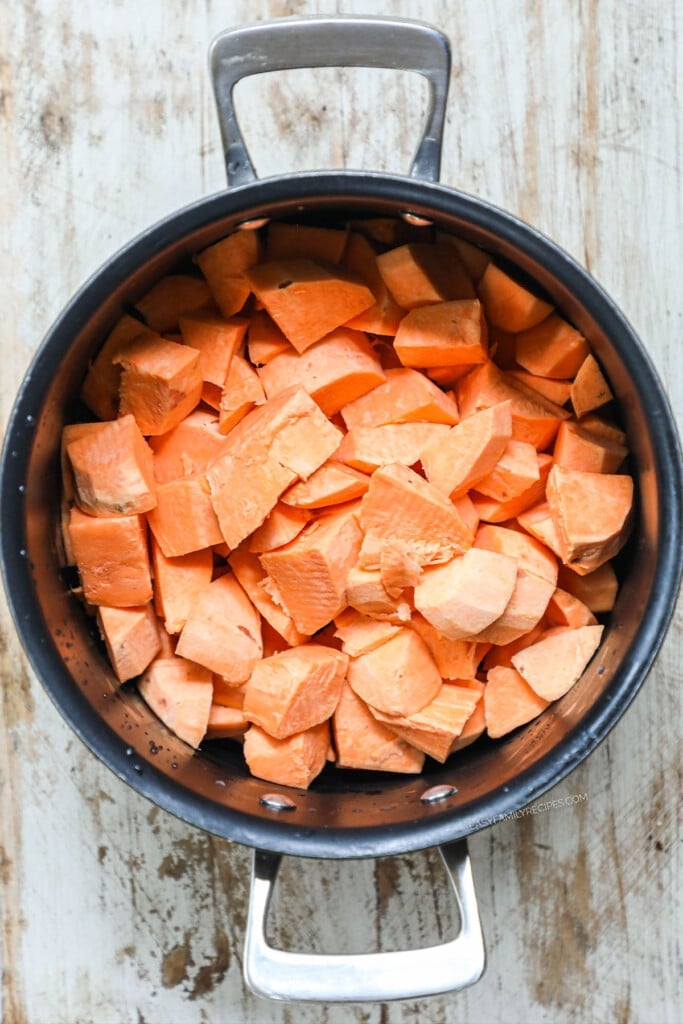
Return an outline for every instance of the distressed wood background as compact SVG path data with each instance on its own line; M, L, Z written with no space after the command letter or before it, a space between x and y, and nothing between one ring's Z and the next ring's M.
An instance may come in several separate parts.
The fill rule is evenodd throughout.
M89 273L139 230L197 197L224 187L223 171L205 58L208 42L220 29L250 20L315 12L393 13L430 20L448 33L455 53L442 179L510 209L541 228L586 265L620 304L644 339L679 412L683 407L680 347L683 327L682 8L678 0L413 0L409 2L148 0L7 0L0 9L0 318L2 423L33 351L58 310ZM0 900L3 1021L7 1024L256 1024L524 1022L677 1022L682 1018L681 617L677 616L648 684L605 744L552 795L588 795L580 804L500 824L473 837L471 850L488 950L488 971L480 984L462 994L388 1006L290 1007L259 1001L243 988L241 959L250 856L248 850L195 831L144 801L98 764L63 723L26 665L3 605L0 710ZM413 77L386 72L291 72L242 84L237 95L258 170L265 175L305 166L350 166L401 171L408 167L426 97ZM299 948L358 950L431 942L450 927L437 856L431 852L378 863L290 862L283 872L273 919L275 935Z

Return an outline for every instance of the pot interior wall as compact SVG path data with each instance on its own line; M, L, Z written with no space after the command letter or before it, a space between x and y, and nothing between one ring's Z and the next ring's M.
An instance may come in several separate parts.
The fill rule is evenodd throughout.
M275 817L258 799L278 788L248 776L239 745L228 741L209 744L197 755L167 731L141 701L133 683L117 690L93 621L70 591L67 576L58 566L56 538L59 515L59 442L62 425L74 416L76 396L86 363L129 302L136 300L154 281L188 255L232 230L247 214L328 220L340 216L394 216L404 205L377 185L367 186L374 195L323 194L305 201L257 192L246 208L245 199L207 200L174 219L160 232L145 235L90 283L58 322L23 391L19 430L32 432L25 480L26 546L34 603L22 602L22 614L29 616L34 660L50 692L77 730L122 778L178 814L214 831L255 845L327 856L362 854L379 850L363 843L362 832L381 828L386 838L404 832L403 849L430 845L435 837L428 823L448 822L451 839L487 822L489 810L521 806L581 759L597 739L584 724L598 705L606 708L623 683L624 666L649 657L639 632L655 594L658 550L663 529L662 482L647 401L633 385L628 348L620 349L621 339L608 337L590 296L575 294L541 261L543 242L513 226L500 233L489 209L463 196L454 204L445 189L436 189L412 209L426 213L441 226L481 244L532 274L566 315L587 335L608 373L630 441L638 494L637 519L632 540L619 559L622 589L599 652L579 684L538 719L500 742L480 741L441 766L431 762L423 777L404 777L327 769L306 794L288 790L297 808L280 818L270 838L259 829ZM419 801L425 787L446 782L458 790L447 801L429 806ZM333 848L332 836L354 835L357 842ZM390 853L391 839L380 848Z

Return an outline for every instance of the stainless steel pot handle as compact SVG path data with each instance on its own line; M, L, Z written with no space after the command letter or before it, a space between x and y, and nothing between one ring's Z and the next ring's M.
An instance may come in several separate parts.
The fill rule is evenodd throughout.
M223 144L229 186L254 182L257 177L237 121L233 98L234 86L243 78L259 73L308 67L378 67L417 72L427 78L430 86L430 108L425 129L410 169L410 176L438 182L450 67L450 49L448 41L437 29L423 22L386 17L312 16L283 18L269 22L249 24L220 34L210 47L210 65Z
M275 949L268 945L265 934L267 915L281 856L258 850L254 852L252 880L245 946L244 974L247 985L255 994L277 1000L332 1002L412 999L458 990L473 984L481 977L485 964L485 952L466 839L439 847L448 874L460 916L461 925L458 937L446 943L416 950L354 955L327 955L294 953Z

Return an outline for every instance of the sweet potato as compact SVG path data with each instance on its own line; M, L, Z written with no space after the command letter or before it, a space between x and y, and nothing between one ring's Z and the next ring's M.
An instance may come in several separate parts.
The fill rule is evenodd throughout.
M181 633L176 649L178 655L204 666L212 672L218 673L226 680L239 685L248 679L255 664L261 658L263 649L262 644L260 616L234 576L226 574L205 586L197 595Z
M212 503L206 476L200 473L193 476L178 478L156 487L157 505L147 513L147 520L154 536L164 554L169 559L189 554L218 543L224 538Z
M324 266L312 260L300 258L275 261L258 265L245 272L245 276L257 297L297 351L301 352L372 305L375 300L373 293L357 276L338 266Z
M499 666L488 671L486 687L483 698L487 732L491 738L500 738L522 725L526 724L545 710L548 706L549 702L537 694L514 668Z
M534 644L520 651L512 657L512 664L538 696L547 701L553 701L563 696L579 678L598 647L604 629L603 625L589 625L581 627L561 629L554 635L543 637Z
M125 415L118 419L101 424L100 428L67 442L66 449L74 481L76 501L83 512L98 516L128 515L147 511L156 505L153 459L152 452L131 415Z
M265 310L258 310L252 315L248 331L248 353L250 362L256 367L266 365L276 356L293 348L282 332Z
M346 603L346 579L349 569L357 562L362 536L357 519L357 510L353 502L349 507L320 516L309 523L295 539L285 546L261 555L261 564L274 583L284 606L300 632L309 635L321 628L342 611Z
M239 356L235 355L230 364L220 398L219 407L219 429L221 434L226 435L254 406L265 402L265 395L257 373L248 361Z
M444 437L438 437L431 441L423 448L420 458L428 480L450 498L459 497L480 480L490 474L505 450L511 438L512 430L511 403L507 401L472 414L450 429Z
M202 394L202 380L199 365L199 352L186 346L169 341L160 337L146 336L131 342L120 351L114 361L122 367L119 410L120 414L132 413L142 433L146 435L164 434L179 424L184 417L196 407Z
M349 403L370 391L386 379L379 359L364 334L344 327L339 327L301 353L291 349L276 356L258 371L267 397L271 398L296 384L307 391L329 418Z
M341 463L328 460L305 481L299 481L282 494L281 502L287 505L305 509L317 509L339 504L361 497L369 488L370 479L367 475Z
M159 333L171 332L177 328L181 317L205 308L211 304L212 296L206 282L202 278L183 274L171 274L161 279L141 298L135 302L135 308L150 328Z
M267 622L292 646L305 643L309 637L297 629L290 614L272 598L267 589L267 574L257 555L249 552L244 542L239 548L232 552L228 559L229 564L240 584L256 608Z
M633 479L627 475L589 473L554 466L548 477L547 492L551 515L558 537L562 560L580 574L597 568L610 559L621 549L628 536L633 500Z
M453 744L457 739L481 698L481 693L471 688L458 686L456 682L444 683L432 701L419 711L409 716L401 716L389 715L376 709L371 709L374 716L407 743L443 763L450 754Z
M515 345L516 362L536 376L561 379L575 376L589 352L588 344L585 338L563 318L553 313L539 324L517 334Z
M144 516L138 515L111 517L92 517L74 507L70 513L69 534L85 597L90 604L117 607L133 607L147 604L153 597Z
M574 379L571 389L570 396L576 417L582 417L612 400L613 395L596 359L593 355L589 354L582 363Z
M296 537L312 517L313 513L306 509L277 502L261 526L253 532L249 541L249 551L258 554L283 546Z
M399 627L387 621L382 621L360 613L351 607L348 607L335 618L335 634L342 642L341 650L350 656L357 657L375 649L398 632Z
M241 310L250 293L250 287L242 273L256 263L260 257L261 247L257 232L251 230L237 231L205 249L194 257L208 283L212 295L224 318L231 318Z
M350 319L346 325L352 329L382 335L394 335L405 312L394 300L384 282L377 266L376 253L369 241L359 233L350 232L342 261L343 265L362 279L374 296L375 302L365 310Z
M169 729L192 747L198 747L206 732L212 702L213 686L210 671L193 662L175 656L155 659L138 682L139 691L147 704Z
M160 651L161 645L156 618L151 603L139 607L117 608L100 606L97 615L98 624L113 668L120 682L124 682L141 674Z
M154 579L154 602L157 615L164 620L166 631L171 634L177 634L182 630L198 594L211 581L213 565L213 552L207 547L177 557L167 558L156 540L152 538L151 550Z
M276 739L253 724L244 735L244 755L250 771L256 777L281 785L306 789L325 766L330 740L329 723L325 721L317 726L282 739Z
M429 243L411 243L388 251L377 257L377 266L384 282L396 303L405 310L411 310L418 307L450 300L476 298L474 287L455 249L449 246Z
M432 442L437 445L447 436L449 429L447 425L442 423L403 422L386 424L374 427L354 427L347 432L334 455L335 459L363 472L370 473L379 468L398 463L404 466L411 466L417 463L424 449Z
M407 467L396 464L378 469L372 476L368 491L361 501L360 524L364 533L361 560L362 568L379 568L384 539L401 543L420 566L444 561L467 550L473 539L473 533L458 511L438 489Z
M279 740L313 727L329 719L337 705L348 662L348 656L331 648L312 643L293 648L257 662L246 685L243 708L244 717Z
M424 375L411 368L388 369L385 374L385 381L372 389L369 393L358 398L343 407L341 411L347 429L358 427L375 427L390 423L429 422L453 425L459 421L458 409L454 400L446 395Z
M405 742L375 718L364 701L358 697L348 683L344 682L338 704L332 719L334 742L337 754L336 762L339 767L403 773L420 773L424 763L424 754Z
M484 306L487 317L492 324L509 332L520 332L536 326L552 312L552 306L532 293L491 261L486 268L478 285L478 294Z
M443 565L427 567L414 590L415 608L445 636L454 640L476 636L502 615L513 593L517 576L517 562L508 556L477 548L473 548Z
M347 679L353 691L370 706L391 715L411 715L419 711L434 699L442 685L441 677L426 645L414 631L408 628L401 628L397 633L377 648L349 661Z
M211 461L220 451L224 445L224 439L218 428L218 417L203 405L191 412L174 428L167 433L149 438L149 444L154 454L154 474L157 484L162 484L181 477L192 476L204 472Z
M487 358L487 331L481 303L475 299L463 299L421 306L408 312L399 324L394 341L394 349L405 367L459 367L486 362Z
M252 410L229 433L225 448L209 467L206 474L213 503L225 542L232 548L236 547L263 522L283 492L298 479L306 479L325 462L338 446L341 434L327 419L306 392L300 389L290 389Z
M199 360L199 367L202 379L206 383L212 383L222 390L233 358L241 349L250 321L243 317L233 317L226 319L215 314L205 313L180 318L179 324L183 342L200 353Z

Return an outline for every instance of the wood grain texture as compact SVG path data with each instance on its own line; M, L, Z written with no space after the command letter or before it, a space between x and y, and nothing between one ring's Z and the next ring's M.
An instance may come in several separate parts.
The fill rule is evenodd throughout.
M12 0L0 9L0 286L3 425L32 352L57 312L82 281L132 235L191 200L224 187L224 177L205 59L209 39L222 28L254 19L315 12L388 13L423 18L440 26L452 40L454 60L442 179L523 216L586 265L633 321L665 382L678 417L683 409L680 336L683 329L682 10L676 0L545 0L352 2L168 0L163 4L82 0ZM606 742L550 796L588 795L576 804L500 823L472 838L470 845L488 951L488 972L477 986L459 995L385 1006L289 1007L256 1000L242 986L241 961L250 856L247 850L199 833L147 803L100 766L68 729L28 670L3 604L0 707L0 824L1 1016L6 1024L167 1024L338 1024L629 1022L673 1024L682 1018L681 907L683 848L681 813L681 612L644 689ZM237 96L259 173L274 174L305 166L343 166L402 171L409 165L425 107L425 93L412 76L384 72L296 71L242 83ZM289 862L283 871L272 915L274 937L297 948L346 951L429 943L454 927L434 852L374 863Z

